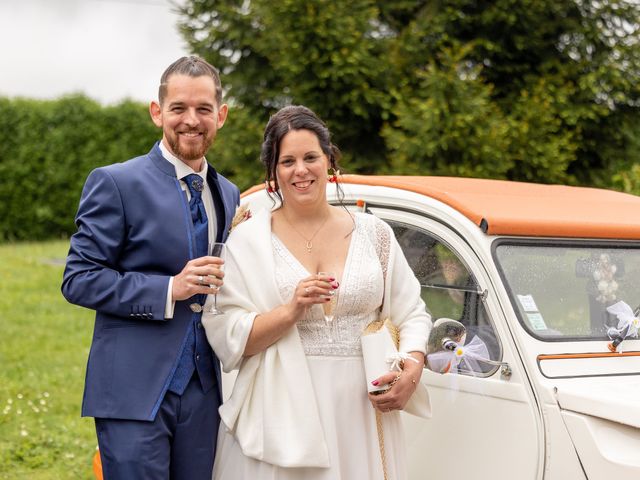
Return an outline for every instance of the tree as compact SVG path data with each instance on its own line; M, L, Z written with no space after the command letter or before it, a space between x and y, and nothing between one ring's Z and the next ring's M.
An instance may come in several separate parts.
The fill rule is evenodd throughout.
M535 181L603 185L626 189L638 188L632 168L640 160L637 145L640 134L640 11L636 2L620 0L434 0L430 1L388 0L278 0L188 0L181 8L181 31L193 51L219 67L238 116L253 121L225 126L230 139L248 127L257 131L244 138L257 138L270 113L282 105L295 102L308 105L327 121L344 153L349 171L464 175ZM260 145L246 146L236 162L255 165Z

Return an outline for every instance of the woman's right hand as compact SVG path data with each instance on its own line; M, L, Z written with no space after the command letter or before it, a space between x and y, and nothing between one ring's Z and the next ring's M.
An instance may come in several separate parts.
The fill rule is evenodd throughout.
M315 304L322 304L329 301L331 293L340 286L336 280L326 276L313 275L302 280L297 285L293 297L289 303L277 307L269 312L257 315L254 320L252 329L247 340L244 353L245 357L251 356L264 350L282 337L289 328L304 316L307 310Z
M335 278L316 274L308 277L300 281L296 287L294 294L291 300L286 306L292 317L296 320L302 318L309 308L315 304L323 304L329 302L331 297L335 292L339 285Z

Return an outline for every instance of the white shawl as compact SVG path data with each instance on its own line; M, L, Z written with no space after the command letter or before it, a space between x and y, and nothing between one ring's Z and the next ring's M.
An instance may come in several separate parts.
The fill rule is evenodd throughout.
M275 268L271 239L271 213L265 209L235 228L228 238L225 265L225 283L218 296L218 305L225 313L221 315L203 314L202 322L205 327L208 339L226 372L239 369L231 396L220 408L221 421L235 437L245 455L269 463L285 467L329 467L329 456L310 375L298 331L295 325L275 343L262 352L250 357L242 357L256 314L269 311L284 303L274 277ZM400 329L400 350L404 352L415 351L425 352L426 342L431 323L420 296L420 287L388 225L383 224L390 232L389 262L385 284L383 316L390 316Z

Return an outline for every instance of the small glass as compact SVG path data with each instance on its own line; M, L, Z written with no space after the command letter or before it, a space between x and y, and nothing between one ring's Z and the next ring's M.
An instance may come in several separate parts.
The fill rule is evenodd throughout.
M331 289L329 296L330 300L322 305L325 321L330 324L333 321L335 313L335 308L337 304L338 294L337 289ZM318 272L318 276L327 277L333 278L335 281L336 277L335 272Z
M224 260L225 256L226 248L224 243L217 242L213 242L209 244L209 255ZM215 315L223 314L224 312L217 307L217 290L214 296L214 302L209 312ZM225 265L222 265L218 267L223 270Z

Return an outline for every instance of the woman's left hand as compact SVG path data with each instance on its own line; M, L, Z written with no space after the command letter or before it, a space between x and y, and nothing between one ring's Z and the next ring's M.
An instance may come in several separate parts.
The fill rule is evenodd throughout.
M385 393L376 395L370 393L369 398L374 408L384 413L394 410L402 410L416 389L421 377L424 363L424 355L418 352L411 352L410 355L418 361L405 360L403 370L399 372L392 371L374 380L374 385L385 385L389 383L390 387Z

